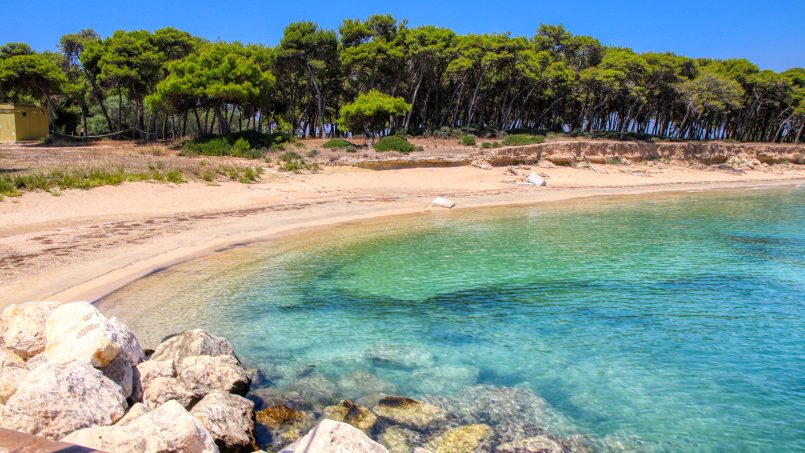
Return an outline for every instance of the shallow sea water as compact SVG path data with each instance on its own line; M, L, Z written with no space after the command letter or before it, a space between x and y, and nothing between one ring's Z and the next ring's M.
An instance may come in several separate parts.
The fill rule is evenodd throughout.
M526 435L537 427L563 439L581 439L595 450L660 451L805 451L805 188L576 201L560 204L463 212L440 212L318 232L294 240L257 243L179 265L129 285L98 302L101 310L126 322L152 347L168 334L199 326L229 339L246 365L260 369L265 378L260 385L281 392L305 388L307 396L324 401L349 398L370 401L382 393L421 398L450 409L464 420L487 422L497 429L500 441Z

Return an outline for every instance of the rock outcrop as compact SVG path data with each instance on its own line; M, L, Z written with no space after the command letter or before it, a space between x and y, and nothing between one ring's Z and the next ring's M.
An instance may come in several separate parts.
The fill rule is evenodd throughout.
M0 419L0 427L16 430L56 440L76 430L97 425L111 425L124 415L127 405L119 386L86 362L72 362L67 364L42 364L32 371L6 403L3 415Z
M282 449L280 453L305 453L316 452L339 453L388 453L387 449L380 444L372 440L360 430L348 424L327 419L323 419L317 426L296 442Z
M0 315L0 343L7 349L25 360L44 351L46 344L45 324L49 315L59 306L59 302L48 302L47 301L10 305Z
M177 402L171 400L153 411L138 417L126 425L93 427L76 431L62 439L63 441L110 452L165 452L214 453L219 451L212 436L203 425Z
M254 441L254 403L240 396L230 394L220 390L213 390L194 406L190 413L202 423L212 436L221 451L232 452L251 452Z

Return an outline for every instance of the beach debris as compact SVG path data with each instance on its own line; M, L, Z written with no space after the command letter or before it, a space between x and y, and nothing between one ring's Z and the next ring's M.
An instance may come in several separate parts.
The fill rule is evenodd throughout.
M566 450L558 443L546 436L540 435L505 443L497 446L495 451L499 453L562 453Z
M408 427L416 430L423 431L437 426L445 421L447 417L447 413L442 409L431 404L405 397L393 396L389 396L380 400L373 410L375 414L393 423Z
M212 436L199 420L193 416L176 401L169 401L153 411L139 417L125 425L91 427L76 431L62 439L62 441L100 450L114 452L153 452L176 451L199 453L211 453L219 451Z
M327 452L376 453L388 453L387 449L380 444L372 440L362 431L348 424L327 419L323 419L317 426L296 442L282 449L280 453Z
M456 205L455 201L442 197L437 197L432 201L432 205L433 207L452 208Z
M219 390L213 390L189 411L206 428L222 451L231 452L251 452L254 441L254 403L248 399Z
M111 425L124 415L127 405L120 387L86 362L75 361L67 364L42 364L30 373L6 402L0 422L0 427L20 431L54 440L58 440L76 430L97 425Z
M527 183L528 183L535 186L547 186L547 181L541 176L535 172L532 172L527 179Z
M583 161L584 162L579 162L577 166L579 168L588 168L592 170L597 173L600 173L600 171L595 167L591 164L589 162Z
M179 360L188 356L199 356L203 355L212 356L228 355L237 358L230 343L224 338L213 335L200 329L194 329L169 338L159 345L151 356L150 360L163 360L170 359Z
M0 343L7 349L25 360L44 351L46 344L45 324L48 317L60 304L56 302L43 301L23 304L15 304L7 307L0 316Z
M427 446L435 453L471 453L480 449L484 443L489 441L492 436L493 432L492 428L488 425L484 424L473 424L450 429L442 434L436 436L428 442Z
M345 400L340 404L324 408L323 413L325 417L336 421L348 423L353 426L364 431L370 431L377 421L377 416L365 407L357 405L353 400Z

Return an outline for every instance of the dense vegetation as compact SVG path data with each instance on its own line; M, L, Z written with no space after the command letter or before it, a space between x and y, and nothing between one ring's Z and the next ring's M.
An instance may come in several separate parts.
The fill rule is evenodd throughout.
M447 29L431 26L412 28L390 16L377 15L364 20L345 20L337 31L322 29L310 21L290 24L277 47L206 41L170 27L155 31L119 31L104 39L90 29L62 37L57 52L36 53L24 43L10 43L0 47L0 101L37 101L52 110L58 132L71 134L83 127L89 134L98 135L125 131L118 136L145 138L199 137L245 131L302 136L348 137L348 132L379 136L400 132L411 134L436 134L441 130L458 130L483 136L511 129L566 132L618 138L655 136L676 139L724 139L746 141L800 142L805 128L805 68L796 68L780 73L761 69L747 60L693 59L668 53L636 53L628 48L606 47L593 37L573 35L561 26L541 25L533 38L505 34L459 35ZM230 148L236 144L221 142L216 145Z

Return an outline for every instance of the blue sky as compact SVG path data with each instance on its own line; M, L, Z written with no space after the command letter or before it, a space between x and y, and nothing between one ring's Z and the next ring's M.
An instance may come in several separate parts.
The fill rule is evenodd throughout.
M470 0L458 1L422 0L396 1L318 0L265 1L251 0L127 0L22 0L4 5L0 42L25 41L38 50L53 50L61 35L85 28L93 28L105 36L117 29L154 29L173 26L206 38L270 44L277 44L284 26L293 21L312 20L327 28L336 29L344 18L363 18L374 13L390 13L399 18L407 18L411 25L436 25L448 27L460 33L510 32L531 37L540 23L563 24L574 33L592 35L608 45L628 46L638 51L671 51L693 57L746 57L765 69L781 70L805 66L805 0L685 0L667 1L577 0Z

